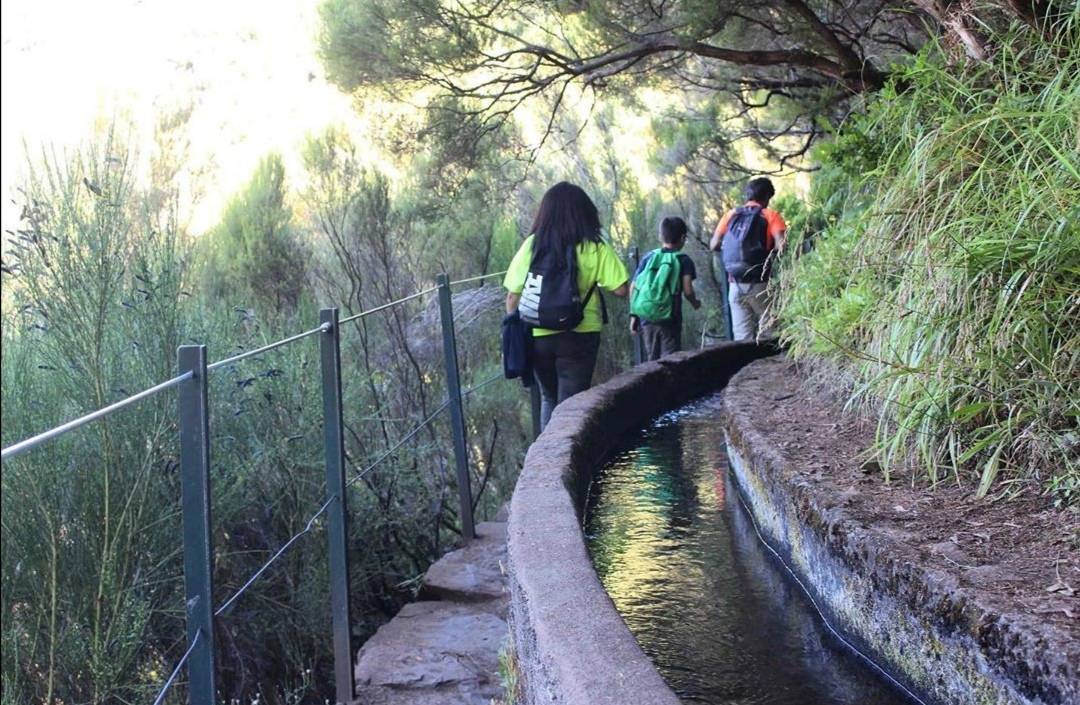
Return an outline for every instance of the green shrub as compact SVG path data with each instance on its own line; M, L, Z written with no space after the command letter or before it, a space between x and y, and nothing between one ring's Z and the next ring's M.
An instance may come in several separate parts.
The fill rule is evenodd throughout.
M345 251L356 256L363 282L346 276L347 262L327 257L321 274L328 283L368 285L354 297L338 297L338 287L295 297L287 306L246 286L200 291L206 278L171 208L177 200L137 186L138 167L119 136L111 135L62 159L45 154L26 187L25 222L5 254L2 386L4 447L174 376L177 344L206 343L212 361L315 327L317 297L349 307L383 304L431 281L405 247L375 249L386 233L369 233L373 204L385 190L378 183L349 183L341 202L359 209L347 216ZM149 702L185 650L175 395L171 390L2 463L2 702ZM313 337L211 372L209 390L215 598L221 605L325 502L321 388L317 341ZM349 489L354 632L364 639L412 596L405 587L453 542L459 531L447 419L445 414ZM220 700L277 702L324 699L333 687L325 538L319 523L217 621ZM445 399L437 319L431 296L344 325L342 332L342 364L348 473L360 473ZM469 399L465 410L479 519L490 516L510 491L526 440L525 395L511 385L491 385ZM488 287L455 293L463 385L472 385L496 372L499 299ZM169 702L183 702L183 683L171 690ZM231 206L225 224L240 217Z
M284 166L279 154L271 154L260 161L248 185L226 206L220 224L200 241L203 251L202 284L212 298L253 293L258 300L280 308L295 307L307 285L306 268L307 254L297 234L292 211L288 203Z

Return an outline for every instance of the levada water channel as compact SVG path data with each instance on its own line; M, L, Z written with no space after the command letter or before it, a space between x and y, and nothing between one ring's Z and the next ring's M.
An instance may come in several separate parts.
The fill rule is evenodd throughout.
M729 475L719 423L720 396L714 395L659 418L606 465L591 490L586 526L592 560L604 586L635 637L683 702L738 705L902 705L911 702L830 634L806 594L759 539Z

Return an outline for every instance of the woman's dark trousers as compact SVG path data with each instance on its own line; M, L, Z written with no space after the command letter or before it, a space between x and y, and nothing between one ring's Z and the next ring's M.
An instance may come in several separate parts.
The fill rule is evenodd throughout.
M533 365L535 376L539 384L541 393L541 428L546 427L555 406L571 396L589 388L600 345L600 332L586 333L565 332L544 336L534 337Z

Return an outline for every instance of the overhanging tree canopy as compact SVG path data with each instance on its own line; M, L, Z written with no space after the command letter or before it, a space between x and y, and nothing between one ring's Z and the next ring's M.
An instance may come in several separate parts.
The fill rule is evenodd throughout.
M441 96L450 97L455 120L482 133L498 127L527 100L544 95L554 113L570 85L577 82L595 91L651 81L690 91L724 92L746 111L768 104L776 95L798 102L804 107L788 123L787 132L799 130L812 137L812 118L849 96L882 86L894 55L913 51L924 37L919 18L909 7L884 0L865 2L724 2L644 0L461 0L328 0L323 7L322 50L330 79L347 91L376 85L399 93L432 88Z
M841 117L851 97L883 87L895 60L916 51L929 35L943 32L975 58L985 58L986 48L976 29L987 13L966 0L680 0L324 0L321 48L329 79L348 92L378 86L399 98L428 90L426 105L458 129L479 138L502 126L516 110L532 99L544 98L553 118L572 84L609 93L651 83L724 103L728 108L716 130L716 138L701 146L706 154L731 156L731 142L749 137L767 148L781 169L806 150L820 131L820 119ZM1034 23L1047 16L1053 3L1043 0L1005 0L985 4L994 13ZM762 108L769 108L772 124L761 124Z

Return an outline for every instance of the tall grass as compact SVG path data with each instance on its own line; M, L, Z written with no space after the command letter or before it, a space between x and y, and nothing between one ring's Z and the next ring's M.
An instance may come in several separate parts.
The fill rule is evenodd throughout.
M865 404L879 410L877 449L887 473L912 468L934 484L948 479L972 488L977 497L1041 486L1054 490L1060 503L1080 500L1080 97L1080 9L1052 40L1021 27L995 38L999 48L992 63L955 65L940 46L930 45L869 106L865 116L851 120L818 155L825 165L814 200L828 224L812 253L800 257L798 240L790 250L777 306L783 336L795 357L840 369L853 404Z

